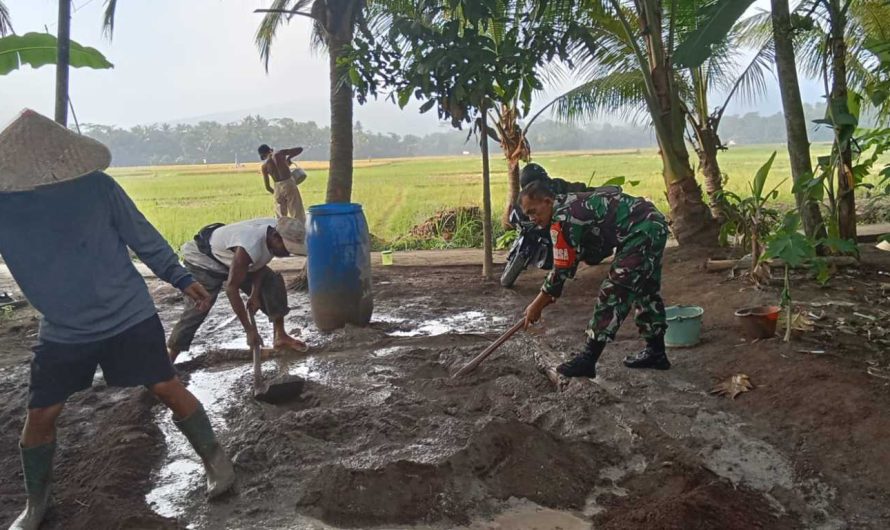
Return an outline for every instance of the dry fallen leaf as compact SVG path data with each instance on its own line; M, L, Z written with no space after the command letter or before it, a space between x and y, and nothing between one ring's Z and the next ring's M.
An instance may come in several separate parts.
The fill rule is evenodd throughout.
M724 396L728 395L731 399L735 399L740 394L755 388L746 374L737 374L724 381L714 387L710 393L715 395Z
M791 326L794 331L805 332L810 332L814 330L814 321L808 313L804 311L797 311L792 315ZM779 327L783 328L787 325L784 311L780 317Z

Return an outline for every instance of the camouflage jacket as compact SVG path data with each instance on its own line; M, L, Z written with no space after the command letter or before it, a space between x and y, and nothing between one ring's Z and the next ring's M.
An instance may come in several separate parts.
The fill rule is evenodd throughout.
M646 199L625 194L615 187L604 187L592 192L570 194L557 197L554 207L551 230L556 254L558 231L568 246L574 249L570 263L557 265L556 260L542 287L542 291L555 297L560 297L565 280L574 277L579 261L594 264L609 256L643 221L650 220L666 223L662 214Z

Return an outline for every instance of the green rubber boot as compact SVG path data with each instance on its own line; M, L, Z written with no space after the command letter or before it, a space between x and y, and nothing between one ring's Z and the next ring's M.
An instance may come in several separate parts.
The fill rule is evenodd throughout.
M174 421L175 424L186 437L202 460L204 465L207 479L207 496L212 499L221 495L230 489L233 485L235 476L232 464L222 447L218 442L205 410L199 405L198 409L188 417L182 420Z
M37 530L42 522L50 502L50 496L53 458L56 446L55 442L30 448L20 448L21 457L27 495L27 503L25 509L11 525L9 530Z

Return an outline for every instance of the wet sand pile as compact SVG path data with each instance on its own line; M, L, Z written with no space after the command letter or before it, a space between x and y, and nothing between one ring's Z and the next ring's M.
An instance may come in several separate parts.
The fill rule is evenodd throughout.
M248 413L231 410L229 442L239 472L243 500L263 506L271 496L328 523L349 526L434 522L467 523L474 514L497 509L500 502L515 497L525 498L543 506L581 510L601 471L620 460L614 448L581 436L564 436L558 431L567 412L547 380L536 372L532 344L526 340L513 344L508 353L494 358L464 380L450 380L450 374L479 351L485 339L446 335L426 339L427 346L389 346L385 357L368 355L385 336L374 330L352 330L341 339L350 346L344 350L335 338L326 356L311 368L320 380L310 382L301 398L283 408L247 402ZM545 421L547 416L561 416L562 421Z
M699 264L704 257L668 253L664 296L672 303L696 303L707 309L701 345L670 353L674 367L668 372L627 370L620 358L641 348L631 322L603 356L596 381L575 381L558 390L537 370L535 353L557 358L583 343L583 330L605 268L584 268L561 301L549 309L538 334L518 334L464 380L450 380L452 374L510 325L540 287L541 271L524 272L514 291L479 282L478 269L456 267L375 269L376 310L372 327L321 334L311 326L305 294L291 293L287 328L300 327L312 348L310 356L266 361L267 376L279 368L308 379L303 395L282 407L259 403L251 397L252 381L243 335L225 303L218 304L199 337L196 357L178 365L190 387L202 400L237 466L237 491L217 503L205 503L199 462L169 422L169 415L141 390L113 391L101 387L74 396L62 417L56 507L47 528L183 527L202 528L329 528L319 521L339 527L423 529L468 528L642 528L887 528L890 485L887 476L888 388L862 365L871 358L860 350L821 355L792 352L778 340L747 344L737 333L732 308L768 302L779 293L748 292L735 284L714 282L703 292ZM10 522L24 502L16 447L27 383L27 345L35 326L7 327L0 355L0 424L4 425L0 461L9 474L0 484L0 511ZM734 401L708 395L714 383L736 373L748 373L757 388ZM797 290L801 300L835 299L858 283L846 279L834 289ZM179 315L181 298L157 296L167 326ZM178 521L152 514L151 508Z
M596 529L611 530L638 528L649 528L687 530L706 529L737 530L749 530L753 528L784 530L801 527L789 517L775 517L775 508L764 502L761 496L745 490L738 490L725 482L703 470L680 466L672 469L663 468L653 475L631 479L626 486L639 487L637 494L627 498L613 497L608 505L609 510L596 520Z
M68 402L59 423L59 434L54 473L54 503L42 528L86 529L105 528L177 528L175 521L165 519L150 511L143 501L144 495L151 489L150 478L151 471L163 454L163 440L157 425L153 422L151 410L157 401L146 391L111 390L101 385L78 394ZM17 442L24 418L23 404L27 401L26 371L20 368L5 369L0 381L0 393L6 397L0 404L0 421L4 427L0 445L0 467L7 471L8 479L0 483L0 510L10 522L24 507L25 497Z
M211 407L223 425L221 437L234 458L240 491L216 506L189 501L179 517L204 528L221 526L284 528L326 524L343 527L410 525L425 528L450 528L498 519L519 502L554 510L554 517L579 516L611 528L686 528L689 522L728 521L727 528L776 527L785 516L746 483L738 484L703 469L696 441L666 435L662 420L679 424L689 419L664 415L660 410L667 396L679 402L685 415L690 398L688 385L677 390L662 386L673 381L656 373L635 373L626 387L580 380L557 389L538 369L537 355L556 359L579 338L561 333L556 345L545 335L517 334L473 373L455 381L450 376L488 345L513 318L512 313L479 307L428 296L429 291L394 290L385 278L383 298L370 328L349 328L321 336L309 326L307 337L314 348L311 356L266 361L266 374L282 369L307 379L303 395L284 405L268 405L251 399L251 376L244 363L209 354L180 366L186 372L237 374L231 387L214 391L221 400ZM448 282L448 277L430 277L417 283ZM294 311L296 320L308 317L305 308Z

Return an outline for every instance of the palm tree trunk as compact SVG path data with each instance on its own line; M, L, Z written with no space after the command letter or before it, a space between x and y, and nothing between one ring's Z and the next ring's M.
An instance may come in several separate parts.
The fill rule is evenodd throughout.
M520 191L520 171L519 164L521 160L528 161L530 156L530 147L517 120L518 112L515 104L502 104L498 105L498 120L495 124L500 142L508 167L508 193L502 220L502 224L506 230L511 228L509 220L510 214L518 198Z
M836 149L838 149L837 200L838 231L840 238L856 240L856 220L854 188L855 184L852 168L852 146L849 137L845 139L841 129L853 127L849 125L835 125ZM832 82L830 101L832 111L845 114L849 114L846 63L846 44L844 40L844 29L846 25L846 17L837 0L832 0L831 30L829 40L831 58Z
M490 173L488 140L487 107L484 103L481 109L481 129L480 133L481 137L480 144L482 156L483 190L483 242L484 248L483 277L487 279L491 279L493 275L493 249L492 226L492 215L490 185Z
M684 137L685 119L676 86L673 82L675 72L669 56L665 51L662 29L662 18L661 3L655 0L639 0L638 5L642 33L647 46L649 70L643 74L651 76L655 98L650 98L649 105L663 162L663 171L671 213L672 229L680 245L717 245L718 227L702 197L702 192L689 161L689 156Z
M714 246L717 242L718 227L707 206L703 201L701 188L695 179L694 174L689 164L687 153L684 164L677 153L667 152L662 148L662 158L664 166L663 173L667 188L667 196L671 211L671 219L672 229L676 238L681 245L691 245Z
M331 133L329 173L326 202L350 202L353 178L353 92L351 86L345 81L346 68L337 64L352 38L351 24L348 37L331 33L328 42L329 48Z
M57 52L56 81L55 110L55 121L63 126L67 126L69 87L70 38L71 0L59 0L58 19Z
M700 169L704 178L705 189L709 199L709 203L712 216L719 221L725 218L725 214L720 196L722 191L723 175L717 158L719 142L716 132L707 127L696 131L699 142L697 153L700 163Z
M800 93L792 35L788 0L771 0L771 12L775 50L776 67L785 119L787 143L793 181L798 184L812 177L813 171L806 125ZM807 237L817 239L826 237L825 226L818 203L810 199L804 191L796 191L795 197Z
M719 124L719 118L713 118L709 115L708 92L708 82L701 66L690 70L695 94L694 116L688 116L690 126L694 132L698 144L692 144L699 160L699 168L704 178L706 192L708 196L712 216L720 223L725 217L722 201L719 196L722 191L723 177L717 157L720 146L720 141L716 129Z
M506 204L502 219L502 223L505 229L510 229L512 226L509 220L510 215L519 195L520 189L520 183L519 178L520 174L519 159L508 154L507 156L508 178L508 182L509 190Z

